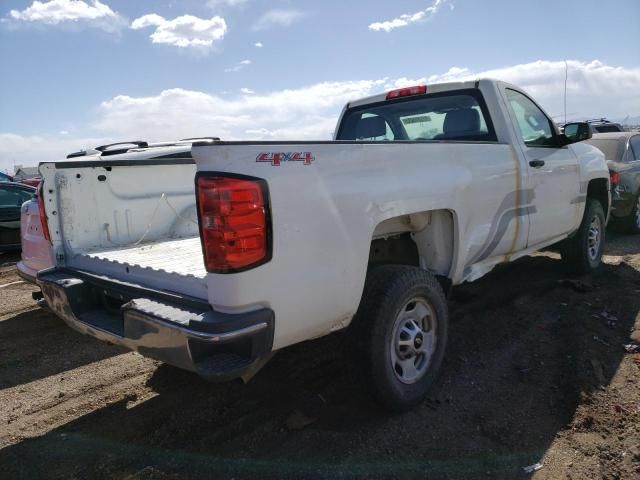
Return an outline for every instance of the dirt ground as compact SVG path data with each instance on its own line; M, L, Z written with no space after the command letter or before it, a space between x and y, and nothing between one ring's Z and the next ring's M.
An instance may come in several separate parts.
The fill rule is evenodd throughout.
M640 237L609 234L605 264L595 276L567 282L557 255L551 252L505 265L478 282L455 289L451 303L450 341L443 370L426 403L412 412L392 416L382 412L370 398L357 370L347 362L346 336L339 334L292 347L280 353L249 383L209 384L193 375L77 334L55 317L35 305L30 293L36 289L24 282L0 287L0 477L15 479L55 478L70 479L296 478L549 479L640 479L640 364L622 346L640 338ZM19 281L15 268L16 255L0 255L0 286ZM539 462L543 468L532 474L524 473L523 467Z

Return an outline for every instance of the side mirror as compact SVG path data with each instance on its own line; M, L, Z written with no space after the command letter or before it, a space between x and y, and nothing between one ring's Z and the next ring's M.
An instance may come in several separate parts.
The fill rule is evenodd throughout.
M564 136L566 139L565 144L569 144L578 142L586 140L592 137L591 129L589 124L585 122L572 122L574 123L569 123L564 126Z

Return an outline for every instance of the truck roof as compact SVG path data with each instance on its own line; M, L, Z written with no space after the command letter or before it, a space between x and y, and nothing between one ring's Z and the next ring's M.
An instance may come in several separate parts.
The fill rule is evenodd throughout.
M477 88L480 82L495 83L499 82L499 80L487 78L478 78L478 79L454 82L447 82L430 84L428 83L421 83L427 86L427 93L437 93L452 90L459 90L464 89ZM365 97L352 101L347 104L347 108L381 102L386 100L387 91L381 93Z

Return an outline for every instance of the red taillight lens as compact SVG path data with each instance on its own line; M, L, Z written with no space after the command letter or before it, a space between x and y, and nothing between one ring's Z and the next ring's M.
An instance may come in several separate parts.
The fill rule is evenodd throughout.
M224 273L244 270L267 261L270 256L270 244L268 220L266 184L259 180L204 175L197 178L197 189L200 229L206 270L215 273Z
M386 95L386 100L415 95L426 94L427 89L428 88L424 85L417 86L407 87L389 91Z
M610 171L610 182L612 186L615 186L619 184L620 180L620 176L618 172L616 172Z
M50 237L44 205L43 190L43 181L41 181L37 188L37 198L39 214L43 235L46 240L50 242Z

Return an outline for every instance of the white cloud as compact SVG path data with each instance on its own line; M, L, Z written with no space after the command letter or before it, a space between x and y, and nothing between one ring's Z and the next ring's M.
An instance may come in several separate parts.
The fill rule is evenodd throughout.
M430 6L418 12L409 14L403 14L394 19L371 23L368 27L370 30L377 31L384 30L382 31L389 32L394 29L407 26L413 23L427 20L435 15L441 7L448 0L435 0L435 2Z
M222 39L227 31L227 26L225 20L221 17L215 16L210 19L204 19L190 15L182 15L172 20L168 20L161 16L154 13L145 15L134 20L131 24L131 28L135 30L150 27L155 27L155 31L150 36L153 43L173 45L182 48L189 47L206 48L211 47L214 42Z
M246 59L239 62L233 66L224 69L225 72L229 73L233 72L237 72L241 70L252 63L250 59Z
M640 91L640 68L626 68L607 65L597 60L586 62L568 60L567 105L568 119L606 116L614 118L640 114L640 97L637 92ZM497 78L521 87L534 97L550 114L560 120L563 109L563 101L565 66L564 61L539 61L495 69L475 73L465 68L454 67L444 74L431 76L426 79L428 83L479 78Z
M178 88L165 90L156 95L141 97L119 95L104 102L98 107L97 120L92 124L95 139L75 138L68 136L23 136L0 133L0 170L15 163L33 164L43 160L60 159L65 154L78 149L135 137L151 141L200 136L219 136L225 139L329 139L341 109L347 101L405 85L493 77L513 83L525 89L552 115L562 114L564 75L564 61L539 61L478 72L456 66L443 73L415 79L400 78L331 82L323 82L298 88L251 94L241 90L224 96ZM575 118L606 116L613 119L640 115L640 68L614 67L595 60L591 62L569 61L568 112Z
M241 88L240 91L245 94L253 94L256 92L248 88Z
M97 0L90 2L79 0L52 0L44 2L35 1L28 7L21 11L17 10L10 10L7 20L15 24L26 23L52 25L68 24L89 26L99 28L109 32L116 31L125 25L126 21L120 14L114 11L107 5Z
M628 115L636 115L640 113L640 98L637 94L640 88L640 68L613 67L596 60L585 62L568 60L567 105L567 118L572 119L606 116L612 118L622 118ZM562 120L563 108L565 65L564 61L539 61L477 72L467 68L451 67L447 72L414 79L403 77L386 82L385 89L397 88L410 85L470 80L481 78L494 78L514 84L528 92L538 102L557 120Z
M228 139L259 138L304 138L329 139L341 108L348 100L366 95L382 87L381 79L347 82L325 82L297 89L283 90L265 94L239 95L233 99L207 93L177 88L163 91L158 96L144 97L118 96L101 104L99 111L100 119L96 126L99 131L108 132L116 138L135 136L147 139L160 139L172 137L217 136Z
M262 42L257 42L253 45L258 48L262 48L264 46Z
M4 172L13 173L15 165L32 166L36 165L41 161L52 161L63 160L68 153L109 143L109 139L97 137L91 138L69 138L69 136L45 135L20 135L9 133L0 133L0 171Z
M292 9L272 9L263 14L252 27L255 30L261 30L276 26L282 26L287 27L309 15L307 13Z

